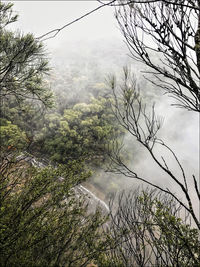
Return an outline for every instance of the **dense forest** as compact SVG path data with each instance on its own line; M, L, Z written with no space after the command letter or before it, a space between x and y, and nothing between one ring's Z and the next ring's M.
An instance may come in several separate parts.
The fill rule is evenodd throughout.
M163 141L160 131L164 121L156 114L154 102L163 100L163 93L169 94L176 99L174 105L199 115L200 35L200 25L193 26L193 20L199 21L200 15L200 2L181 0L172 1L112 1L111 6L116 4L115 16L129 49L131 56L128 60L122 53L123 49L114 42L107 47L103 44L89 52L82 43L82 51L66 54L53 62L49 59L43 42L32 34L11 30L10 26L18 20L12 3L0 1L0 95L1 99L0 124L0 266L74 266L130 267L135 266L200 266L200 247L199 236L200 224L198 212L200 197L199 181L194 169L190 175L171 147ZM145 178L149 166L141 166L141 161L145 161L144 153L150 156L160 170L162 181L157 182L156 177ZM141 31L152 36L154 43L152 47L139 39ZM138 70L142 65L149 76L145 80ZM140 60L135 67L134 75L131 69L134 59ZM143 169L139 174L137 166ZM113 58L113 50L118 56ZM107 61L102 60L106 55Z

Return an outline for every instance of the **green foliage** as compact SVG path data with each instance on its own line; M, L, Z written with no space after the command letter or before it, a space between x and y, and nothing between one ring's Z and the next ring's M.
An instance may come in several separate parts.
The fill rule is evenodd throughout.
M31 167L23 159L19 160L13 158L9 161L3 161L1 165L0 188L0 215L1 219L0 228L0 266L80 266L81 263L90 261L98 250L104 248L105 242L100 237L99 227L105 222L98 211L94 214L88 214L86 205L82 197L78 198L71 188L85 180L91 174L84 167L82 163L73 161L64 166L60 166L56 168L48 167L41 169Z
M183 221L181 217L181 211L178 215L178 207L177 203L173 200L168 198L167 202L159 196L152 196L145 193L144 191L139 201L144 208L146 213L146 209L150 209L149 210L150 219L148 223L155 226L155 230L158 234L154 241L154 245L159 251L159 252L164 254L167 248L169 257L171 258L172 265L176 263L177 264L183 266L196 266L200 259L200 244L198 240L198 230L192 227L189 223Z
M111 261L115 259L118 262L123 262L123 266L189 266L200 266L200 243L198 237L199 233L197 229L193 228L188 217L175 200L166 195L159 193L155 190L150 190L146 189L141 191L137 189L128 193L123 193L118 196L118 207L114 216L111 217L111 223L110 232L114 242L119 241L113 252L112 249L106 254L107 258Z
M13 5L12 3L4 3L0 2L0 6L1 22L0 27L1 27L0 29L2 29L7 25L16 21L18 16L17 15L13 15L12 13L12 9L11 9Z
M25 132L21 131L18 126L13 124L9 121L1 119L0 120L0 127L1 139L0 148L3 149L7 148L10 149L20 149L24 148L27 144L27 140Z
M44 82L43 77L48 71L48 62L44 54L44 49L42 43L36 40L32 34L28 34L24 35L20 33L10 31L6 29L7 25L16 21L17 17L12 15L12 4L5 3L1 2L0 5L0 77L1 89L0 96L3 101L9 100L12 95L19 102L29 99L35 99L40 101L46 106L52 106L52 94L47 86Z
M12 8L13 4L4 2L0 2L0 80L1 88L0 92L1 104L1 118L4 122L1 126L1 148L5 150L6 147L10 148L10 147L24 150L33 142L35 131L39 129L41 118L39 121L37 116L41 117L43 108L47 107L51 107L53 103L52 94L44 80L44 78L48 71L48 61L44 53L44 48L41 42L35 39L32 34L24 34L17 32L13 32L6 27L17 20L17 16L13 14Z
M116 123L110 104L110 99L100 97L98 98L92 98L89 104L79 103L73 106L73 108L64 110L63 116L52 114L46 117L46 124L42 131L44 144L42 150L52 157L50 159L63 163L70 159L76 159L80 157L85 158L86 156L89 161L102 160L105 158L104 151L105 153L105 145L109 144L114 137L119 136L122 132ZM41 137L40 144L42 141Z
M11 123L16 125L19 127L21 131L25 132L27 139L28 143L30 144L41 129L43 125L43 115L45 111L38 102L38 104L37 104L33 101L24 101L20 103L18 103L13 97L11 98L10 98L8 102L5 102L2 108L2 117L6 120L11 121Z

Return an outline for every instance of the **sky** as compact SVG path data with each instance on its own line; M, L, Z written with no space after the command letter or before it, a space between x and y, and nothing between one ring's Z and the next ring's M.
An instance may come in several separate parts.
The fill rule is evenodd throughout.
M40 36L51 30L61 27L95 8L99 6L98 2L94 0L86 1L81 0L70 1L13 1L14 5L14 9L19 15L18 22L13 24L13 28L22 30L25 32L29 32L34 33L36 37ZM46 41L47 46L50 48L56 48L65 42L76 42L82 40L92 40L104 38L113 39L111 38L117 37L122 38L113 14L113 8L109 7L103 7L103 8L66 28L62 31L54 38Z

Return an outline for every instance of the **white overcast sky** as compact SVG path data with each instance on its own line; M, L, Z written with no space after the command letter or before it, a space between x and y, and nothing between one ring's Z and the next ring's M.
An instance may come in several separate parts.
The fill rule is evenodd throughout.
M13 24L13 28L17 28L25 32L29 32L34 33L36 37L37 37L53 29L59 28L89 11L99 6L98 2L94 0L87 1L81 0L79 1L75 0L71 1L67 0L63 1L12 1L14 4L13 10L19 13L19 18L17 23ZM95 40L100 38L111 39L115 37L123 38L117 26L113 13L113 8L109 7L103 7L103 8L85 18L66 28L62 31L53 39L46 41L46 43L49 48L55 48L59 46L64 42L70 41L71 42L75 42L78 40Z

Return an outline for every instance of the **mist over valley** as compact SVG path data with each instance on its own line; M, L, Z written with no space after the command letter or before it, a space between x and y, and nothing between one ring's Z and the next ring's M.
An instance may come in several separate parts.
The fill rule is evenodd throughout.
M199 157L199 108L200 52L199 48L200 32L198 26L200 7L195 1L182 0L178 1L129 1L115 0L110 2L98 1L35 1L27 2L17 1L13 4L6 1L0 1L0 89L1 105L0 128L1 133L0 182L1 201L0 212L1 221L0 228L0 266L103 266L129 267L136 266L200 266L199 242L200 218Z

